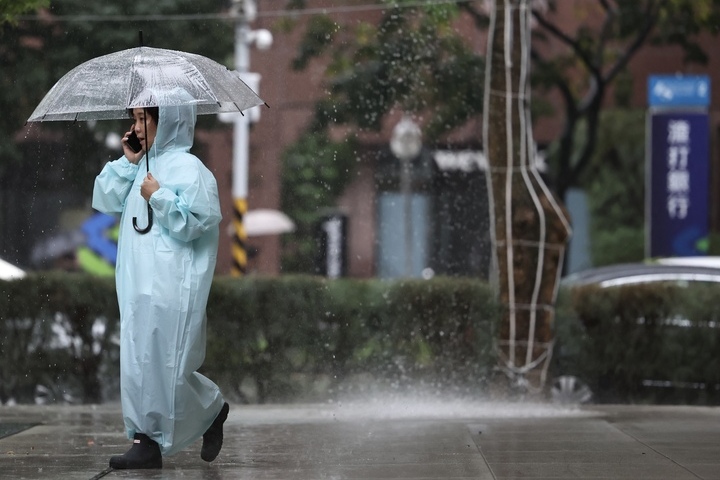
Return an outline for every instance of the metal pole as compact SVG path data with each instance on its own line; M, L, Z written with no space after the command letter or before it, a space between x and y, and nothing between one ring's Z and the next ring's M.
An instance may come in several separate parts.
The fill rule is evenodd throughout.
M418 156L422 148L422 133L420 127L413 122L411 118L406 116L394 127L390 143L391 150L400 161L400 190L404 203L404 243L405 277L412 277L413 273L414 241L413 237L412 206L412 159Z
M411 158L406 156L401 159L401 175L400 179L401 183L401 191L404 203L404 239L405 251L404 255L405 265L405 277L413 277L413 234L412 209L411 186Z
M249 118L244 115L238 115L234 122L233 141L234 139L232 178L232 189L234 216L233 221L234 233L231 251L233 259L231 272L232 276L240 276L245 274L247 270L247 235L244 225L244 217L247 212L248 182L249 128ZM235 69L242 74L248 72L250 63L249 42L249 36L250 30L247 11L255 5L249 5L253 0L239 0L236 12L235 41Z

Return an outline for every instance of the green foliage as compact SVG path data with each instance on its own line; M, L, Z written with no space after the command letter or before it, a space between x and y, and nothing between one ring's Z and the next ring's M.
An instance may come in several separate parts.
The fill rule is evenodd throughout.
M645 112L638 110L607 110L602 113L598 131L598 144L584 179L589 198L590 214L592 219L590 236L592 240L591 251L594 265L598 266L616 263L639 261L644 258L645 178Z
M607 230L603 230L597 227L594 223L591 229L591 252L593 265L598 266L611 265L621 263L631 263L641 261L645 259L645 233L642 225L636 226L617 226ZM606 220L609 223L613 217L611 213L610 218ZM593 214L599 216L599 211Z
M400 389L421 385L437 391L452 389L460 393L479 391L495 365L493 346L497 308L491 289L482 282L471 280L441 279L395 283L344 279L332 281L317 277L285 276L277 279L248 277L242 280L224 279L215 282L208 312L211 319L208 329L209 349L204 371L241 398L266 402L294 399L317 400L351 394L362 394L369 388L383 386ZM358 382L358 378L374 378L370 383ZM221 303L223 297L232 304Z
M361 130L379 131L387 115L395 109L432 113L423 133L428 144L482 112L483 85L476 80L484 76L484 60L472 52L472 46L451 27L458 11L455 5L435 5L424 8L388 8L377 25L361 23L340 26L328 16L314 16L309 22L292 67L298 69L305 68L311 60L327 54L326 84L329 94L316 104L314 117L305 136L288 149L284 157L283 178L283 207L298 224L298 230L289 238L284 265L285 271L313 272L311 262L314 258L314 223L323 208L332 207L337 197L352 178L356 156L351 147L333 143L323 138L335 124L349 124ZM323 172L337 172L330 179Z
M41 276L31 276L10 282L0 281L0 370L3 381L0 385L0 400L5 401L11 396L20 402L33 401L36 385L44 385L57 398L67 395L92 403L100 401L103 396L102 376L117 378L117 355L114 351L113 337L117 334L119 316L113 281L80 274L51 273Z
M323 295L324 286L321 279L310 279L301 282L292 277L287 276L274 279L248 277L241 282L229 278L216 280L209 301L208 316L211 320L208 325L208 338L209 346L204 369L207 375L232 389L233 394L248 399L241 389L244 379L249 378L256 390L256 399L263 401L269 398L291 398L301 392L293 388L292 374L305 369L314 370L314 363L325 359L325 342L322 334L318 335L317 322L323 319L327 309Z
M207 352L202 371L218 383L228 397L251 402L321 401L366 394L382 389L400 393L409 388L474 396L484 393L497 361L494 348L500 309L490 285L475 279L438 277L428 281L331 280L312 276L287 276L272 278L248 276L243 278L217 277L213 283L208 304ZM715 306L720 287L716 285L648 285L601 289L594 287L561 289L556 308L556 345L553 374L575 375L589 384L598 402L616 402L717 404L720 400L720 357L720 314ZM58 402L66 395L88 402L112 400L118 396L118 310L113 280L61 272L0 283L0 401L32 402L37 384L49 387ZM674 388L643 385L646 380L671 383Z
M660 12L659 27L656 34L651 41L653 45L678 45L683 49L685 62L692 63L707 64L708 60L707 54L698 43L698 35L705 31L717 35L720 22L720 0L672 0L663 3L663 8Z
M306 32L299 47L299 55L293 60L292 67L296 70L301 70L305 68L310 60L320 54L333 40L338 28L337 24L329 18L325 16L313 16L309 21Z
M482 85L476 80L484 76L484 61L451 26L458 13L457 7L452 5L435 5L422 8L388 8L377 25L363 23L340 26L327 17L315 17L310 21L294 63L295 68L304 68L311 59L328 53L327 81L329 96L318 104L313 130L324 129L335 122L355 125L361 129L377 130L381 128L383 118L395 108L418 112L433 111L425 133L429 141L462 125L470 118L481 113L483 100Z
M296 231L285 236L285 255L283 259L283 270L287 272L313 273L315 256L317 249L315 242L315 230L317 222L326 209L331 208L337 198L351 179L357 158L354 141L350 139L343 142L331 142L322 132L304 136L284 153L283 160L281 198L282 208L296 223Z
M346 124L360 129L379 130L388 113L396 109L426 113L429 120L424 133L429 144L481 114L483 101L484 55L452 29L452 23L461 11L469 15L479 30L487 28L487 15L477 2L418 6L416 1L382 1L388 6L377 26L364 24L337 25L330 19L313 19L299 48L295 66L301 69L313 58L323 56L328 63L327 73L328 97L318 102L313 130L324 129L333 124ZM550 160L553 165L553 183L562 198L568 188L578 186L598 142L596 136L597 120L611 86L619 78L623 84L617 95L622 105L627 104L627 64L644 44L681 46L687 62L707 63L707 54L700 49L699 34L706 32L717 33L720 22L720 0L640 0L609 3L598 0L578 3L574 8L576 16L589 20L573 32L551 22L555 18L538 10L532 12L539 25L534 31L533 82L535 88L533 112L536 116L565 114L564 125ZM559 108L548 108L558 103L544 100L544 94L559 92L562 103ZM293 0L293 8L305 8L305 0ZM558 9L559 2L548 2L550 14ZM557 43L551 48L539 48L551 40Z
M484 51L479 51L453 29L453 22L461 11L469 15L479 30L487 27L487 16L475 2L418 7L415 2L392 1L376 25L362 23L339 25L328 17L315 17L310 21L293 67L304 69L313 58L322 57L327 65L326 74L327 96L317 102L310 133L325 131L339 124L362 130L380 131L388 115L397 110L416 112L427 118L424 128L424 142L430 145L482 113L483 105ZM708 60L698 45L698 34L705 31L717 32L718 0L676 0L665 2L644 0L629 2L583 2L576 7L578 15L598 21L580 25L575 33L551 23L553 16L534 11L538 24L533 42L538 46L552 39L567 50L534 48L533 84L536 88L532 109L534 116L565 114L565 124L550 156L552 183L561 199L569 188L583 183L583 177L594 177L598 170L586 172L597 147L606 145L607 138L598 139L600 113L611 85L619 80L615 98L620 105L627 105L632 84L627 74L627 65L641 46L647 43L681 45L688 61L702 62ZM614 252L622 252L622 260L631 259L643 252L641 214L634 217L634 221L609 216L610 230L599 224L592 229L601 233L593 245L596 261L603 263L621 259ZM633 165L625 165L634 175L614 177L607 167L591 188L600 188L593 209L603 212L601 204L610 204L621 214L636 213L645 201L633 202L643 193L639 183L630 186L628 181L611 183L613 179L635 179ZM543 94L559 92L563 103L560 110L543 98ZM630 248L616 249L619 241L631 241ZM629 152L601 152L599 156L624 155ZM305 1L293 1L293 8L304 8ZM606 233L618 229L624 234L613 237ZM548 2L551 12L557 8L556 2ZM630 196L619 191L629 186ZM621 195L622 201L614 204L612 199ZM633 160L639 157L622 157L621 161ZM303 245L312 245L307 236ZM285 188L296 188L289 182Z
M702 32L717 33L718 0L640 0L609 3L598 0L577 3L574 7L576 17L584 19L577 32L569 32L561 25L553 23L554 18L537 10L532 12L540 27L534 39L538 47L549 40L559 41L556 45L564 45L562 49L550 48L552 55L547 55L542 48L534 48L533 75L537 87L536 98L552 91L559 92L565 117L558 144L550 160L554 167L554 184L561 198L569 188L578 186L594 153L595 148L601 144L596 137L599 115L607 102L606 95L613 90L609 88L627 71L627 67L644 45L673 45L681 47L686 62L707 63L708 59L699 42ZM560 3L551 2L551 12ZM628 91L626 83L620 91Z
M720 286L695 284L688 286L658 284L629 286L602 289L592 286L565 291L560 295L556 325L557 351L554 368L556 374L575 375L588 384L593 392L595 401L602 403L670 403L717 404L720 400L720 360L716 354L720 345L720 317L715 306Z
M207 352L202 371L219 384L227 396L254 402L322 400L363 392L376 385L398 390L420 384L439 392L453 390L457 393L479 393L494 365L493 343L498 308L490 287L478 280L437 278L432 280L393 283L374 280L331 280L310 276L288 276L268 278L250 276L241 278L215 278L208 303ZM0 372L4 381L0 385L0 401L32 402L37 384L57 387L56 398L67 392L87 402L113 399L117 397L118 313L113 281L82 274L74 275L59 273L0 283Z
M37 10L48 5L50 0L0 0L0 24L5 23L15 23L17 16L26 13Z

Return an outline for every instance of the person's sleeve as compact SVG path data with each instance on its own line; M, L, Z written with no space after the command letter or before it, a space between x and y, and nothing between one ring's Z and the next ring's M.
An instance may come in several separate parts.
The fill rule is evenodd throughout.
M127 197L131 189L139 167L137 165L130 162L123 155L120 159L107 163L95 180L93 192L92 207L101 212L109 214L122 212Z
M209 172L204 172L197 168L183 168L183 177L175 190L161 186L150 198L150 204L153 209L156 221L162 226L168 230L170 236L178 240L189 242L198 238L211 228L215 227L220 223L221 214L216 181Z

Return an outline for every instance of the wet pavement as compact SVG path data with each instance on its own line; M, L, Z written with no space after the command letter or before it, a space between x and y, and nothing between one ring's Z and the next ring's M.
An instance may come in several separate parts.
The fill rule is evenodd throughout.
M307 405L232 406L225 429L225 444L218 458L209 465L199 458L200 441L179 454L165 458L163 470L115 471L108 469L109 456L125 452L130 445L122 433L120 405L82 406L0 406L0 434L35 425L0 439L0 478L17 479L301 479L477 479L720 479L720 408L631 406L588 406L581 408L563 408L550 405L517 403L481 403L443 402L425 404L409 401Z

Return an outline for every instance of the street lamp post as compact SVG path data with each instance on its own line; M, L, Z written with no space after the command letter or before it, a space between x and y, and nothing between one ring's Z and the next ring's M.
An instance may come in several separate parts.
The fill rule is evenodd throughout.
M404 234L405 276L410 278L413 274L413 249L412 226L411 181L411 161L420 153L422 146L422 136L420 128L411 118L404 116L393 129L390 145L392 153L401 161L400 182L400 190L403 196L404 204Z
M234 123L233 140L232 188L234 215L233 224L235 233L231 247L232 253L232 275L237 276L243 275L246 271L247 265L247 236L244 226L243 217L247 213L249 146L249 127L251 122L256 120L260 113L255 108L256 114L252 116L252 110L247 115L239 114L233 114L232 122ZM269 48L272 44L273 38L270 32L264 29L252 30L249 24L254 21L257 15L257 8L255 0L233 0L232 13L236 20L235 33L235 69L239 74L242 80L257 93L259 89L260 74L249 72L250 62L250 48L252 44L263 50Z

